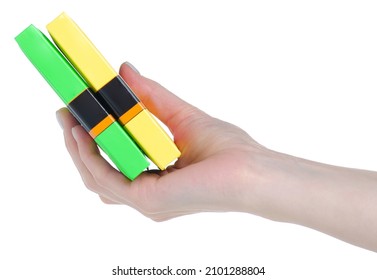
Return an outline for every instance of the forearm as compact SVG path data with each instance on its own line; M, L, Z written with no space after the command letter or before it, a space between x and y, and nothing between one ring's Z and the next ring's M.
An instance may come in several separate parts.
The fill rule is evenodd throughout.
M282 154L272 152L272 155L264 159L264 164L270 171L264 174L270 177L263 180L255 190L260 204L258 207L266 210L260 214L271 219L303 225L320 231L361 247L377 251L377 173L368 171L338 167L305 160ZM260 205L267 202L267 206Z

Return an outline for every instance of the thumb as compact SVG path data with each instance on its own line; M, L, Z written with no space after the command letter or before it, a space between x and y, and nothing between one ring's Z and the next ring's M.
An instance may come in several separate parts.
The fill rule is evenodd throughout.
M123 63L120 68L120 75L152 114L153 114L165 124L171 131L174 136L179 127L191 122L196 118L206 115L201 111L178 97L166 89L156 82L140 75L135 69L134 67L127 63Z

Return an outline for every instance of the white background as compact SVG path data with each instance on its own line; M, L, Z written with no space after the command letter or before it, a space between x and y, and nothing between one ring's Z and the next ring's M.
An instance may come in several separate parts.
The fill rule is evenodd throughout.
M0 207L0 279L114 279L110 271L117 266L193 268L205 270L205 266L264 266L266 274L259 279L377 279L377 255L309 229L294 225L278 223L250 215L237 213L211 213L188 216L157 224L127 206L106 206L85 188L65 149L61 130L55 119L55 113L62 103L21 52L13 38L31 23L45 31L45 25L63 11L67 12L82 28L116 69L126 59L133 63L143 75L153 78L184 99L213 115L242 127L259 142L272 149L310 159L336 165L377 170L376 93L377 89L377 4L373 1L87 1L2 1L0 5L1 148ZM228 277L197 277L191 279L224 279Z

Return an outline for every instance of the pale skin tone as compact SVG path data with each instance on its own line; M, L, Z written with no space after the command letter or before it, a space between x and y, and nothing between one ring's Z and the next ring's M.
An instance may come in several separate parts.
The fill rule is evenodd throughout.
M145 172L131 182L115 169L101 156L97 147L92 139L64 107L57 112L57 118L63 129L66 146L86 186L92 191L98 194L103 202L114 204L125 204L136 209L146 216L156 221L162 221L185 215L201 212L212 211L223 212L228 211L245 212L277 221L299 224L325 233L355 245L377 252L377 172L337 167L303 159L273 151L259 144L240 128L210 116L179 98L157 83L142 76L127 64L122 64L120 74L150 111L167 125L174 136L174 140L182 155L176 163L165 171Z

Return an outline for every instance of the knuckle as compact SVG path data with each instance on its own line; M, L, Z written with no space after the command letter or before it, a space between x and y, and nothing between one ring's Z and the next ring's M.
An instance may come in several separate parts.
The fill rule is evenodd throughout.
M102 196L103 195L99 195L100 200L105 204L110 205L108 204L113 204L115 203L111 200L107 198Z
M94 180L91 178L86 177L88 176L84 176L82 175L81 177L84 184L87 189L93 192L97 192L98 187Z
M170 219L159 215L157 216L150 216L149 218L153 221L159 223L169 220Z
M105 169L97 170L97 172L93 174L94 179L97 183L98 185L103 186L107 186L108 184L108 179L110 175L111 177L111 170L107 168Z
M149 217L153 217L159 213L160 209L160 208L155 205L151 204L146 205L148 206L144 206L144 213Z

